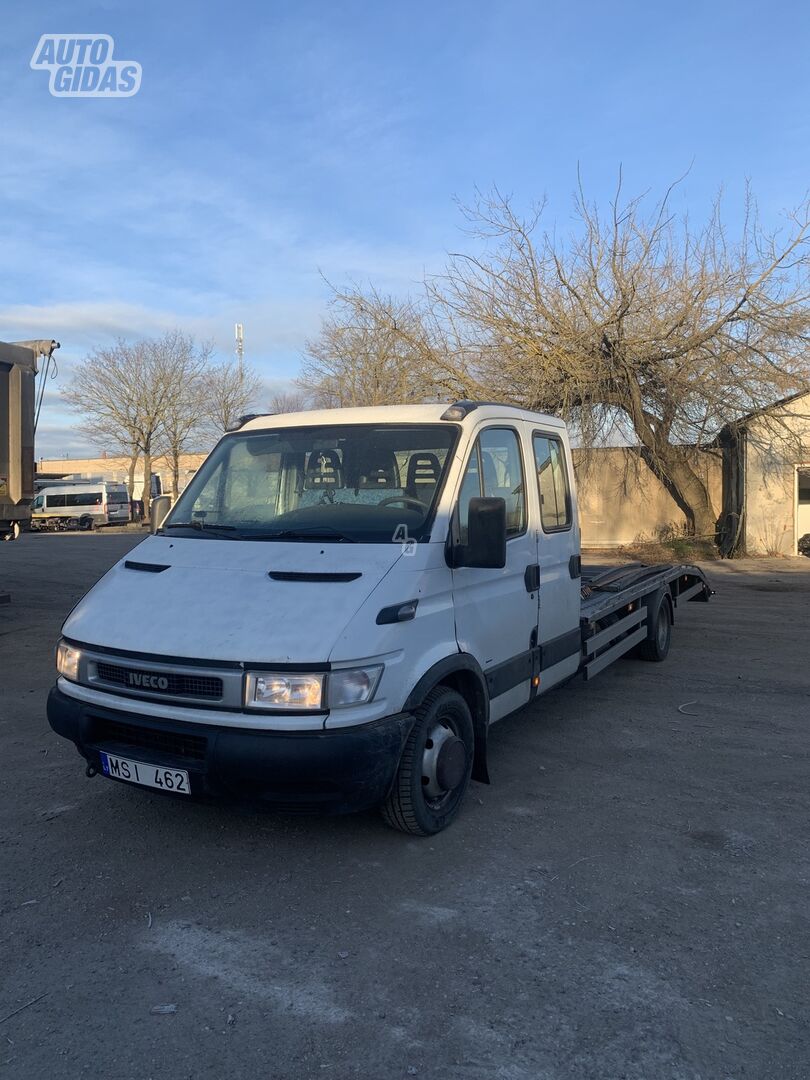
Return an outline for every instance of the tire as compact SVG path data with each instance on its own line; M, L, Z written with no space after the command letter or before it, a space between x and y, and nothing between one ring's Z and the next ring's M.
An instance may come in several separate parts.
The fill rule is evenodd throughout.
M639 659L651 662L661 662L665 660L668 654L671 642L672 621L669 597L665 594L659 594L658 599L651 597L647 612L652 611L651 618L648 614L648 638L639 645L636 654Z
M434 835L448 826L457 815L469 784L473 761L474 731L470 710L462 695L447 687L439 686L429 692L415 713L415 721L404 747L391 791L381 808L383 818L390 827L412 835L425 836Z
M83 516L79 521L79 529L82 531L94 531L96 526L95 522L90 516Z

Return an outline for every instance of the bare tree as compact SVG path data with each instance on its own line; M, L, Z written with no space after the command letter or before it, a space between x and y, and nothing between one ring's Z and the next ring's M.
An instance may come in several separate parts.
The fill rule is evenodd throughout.
M147 346L152 354L155 372L162 371L168 390L157 444L171 462L173 492L175 499L179 492L180 461L182 454L188 451L202 436L207 388L206 374L210 371L212 347L207 342L198 346L193 338L178 331L172 331Z
M217 438L236 423L241 416L249 412L259 393L259 379L251 367L244 364L240 366L235 360L230 360L211 366L206 373L202 406L202 422L207 435Z
M134 475L139 455L149 458L157 437L164 401L165 390L160 380L155 379L147 341L128 343L119 339L114 346L98 349L78 366L62 395L69 406L84 417L82 428L97 445L108 446L111 441L115 449L124 449L129 457L129 486L131 498L134 494ZM146 505L149 500L149 472L145 466L143 497Z
M318 338L307 343L307 352L297 384L318 407L345 407L423 401L436 391L431 373L434 349L422 311L411 301L396 300L372 290L349 289L335 294Z
M467 347L476 377L500 397L514 397L531 407L561 413L574 420L588 442L596 441L617 425L637 438L643 458L668 489L696 534L713 536L717 514L689 447L705 446L725 423L798 390L810 389L807 348L810 325L810 202L790 215L786 232L769 234L760 227L750 195L740 238L735 244L728 239L717 202L707 223L699 230L670 213L671 191L647 211L643 199L622 197L621 182L605 216L579 192L575 203L580 229L566 238L538 230L542 206L524 219L499 192L480 200L466 215L485 248L481 256L454 255L443 278L428 284L433 303L446 317L468 326Z
M269 411L274 414L284 414L302 411L309 407L309 400L307 394L300 390L296 391L279 392L274 394L271 399L269 405Z
M695 463L695 450L709 444L725 424L788 395L810 389L810 202L789 215L783 232L766 233L749 194L739 238L732 243L721 220L719 200L701 229L671 213L672 187L657 204L622 196L621 180L606 213L587 201L580 187L575 200L576 224L569 236L541 229L543 204L524 217L496 190L463 212L479 252L452 255L444 273L427 281L421 301L397 301L356 291L338 295L320 337L310 347L301 382L316 398L338 404L459 395L514 402L567 417L585 445L596 445L617 433L637 444L643 461L663 482L683 512L692 533L711 537L718 517L704 477ZM769 422L780 423L778 411Z
M62 394L68 405L83 416L82 428L96 445L122 450L129 458L129 487L131 498L135 495L134 476L139 458L143 460L144 479L142 496L147 512L150 504L152 463L155 454L168 449L175 461L198 424L200 392L198 385L208 359L209 347L197 348L191 339L174 330L155 340L145 339L131 344L119 339L112 347L99 348L79 365Z

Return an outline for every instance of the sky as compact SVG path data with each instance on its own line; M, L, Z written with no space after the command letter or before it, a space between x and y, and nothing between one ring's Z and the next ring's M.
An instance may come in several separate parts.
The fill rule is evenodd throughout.
M778 225L784 210L801 202L810 184L810 81L807 76L810 6L791 0L768 5L718 0L712 4L465 2L370 3L309 0L46 3L4 4L0 70L0 341L57 337L58 376L48 386L38 433L37 456L76 456L90 450L58 396L74 365L97 346L177 328L213 343L221 358L232 354L234 322L244 323L245 355L262 376L265 397L289 385L327 307L330 283L373 283L388 293L414 292L424 275L440 271L449 251L470 248L458 207L494 184L524 205L547 196L546 222L568 228L578 167L589 195L600 202L611 196L621 166L626 192L659 194L687 170L674 204L699 221L723 187L730 233L739 225L744 181L750 180L765 225ZM29 67L39 37L46 34L111 34L116 57L140 62L143 82L135 97L113 99L53 98L47 72Z

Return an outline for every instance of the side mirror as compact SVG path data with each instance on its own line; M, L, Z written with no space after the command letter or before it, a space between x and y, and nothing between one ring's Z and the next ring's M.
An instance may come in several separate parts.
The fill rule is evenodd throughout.
M150 532L153 534L161 527L172 506L172 500L170 496L166 495L162 495L152 499L150 506Z
M470 500L468 515L468 541L466 545L459 545L455 551L454 565L460 567L486 568L499 569L506 565L506 508L505 499L498 497L475 497Z

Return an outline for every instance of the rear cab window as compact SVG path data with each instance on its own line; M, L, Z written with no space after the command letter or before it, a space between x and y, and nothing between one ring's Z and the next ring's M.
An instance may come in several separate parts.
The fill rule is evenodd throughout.
M572 501L563 445L559 437L548 434L535 432L532 440L540 501L541 521L544 532L557 531L572 528Z

